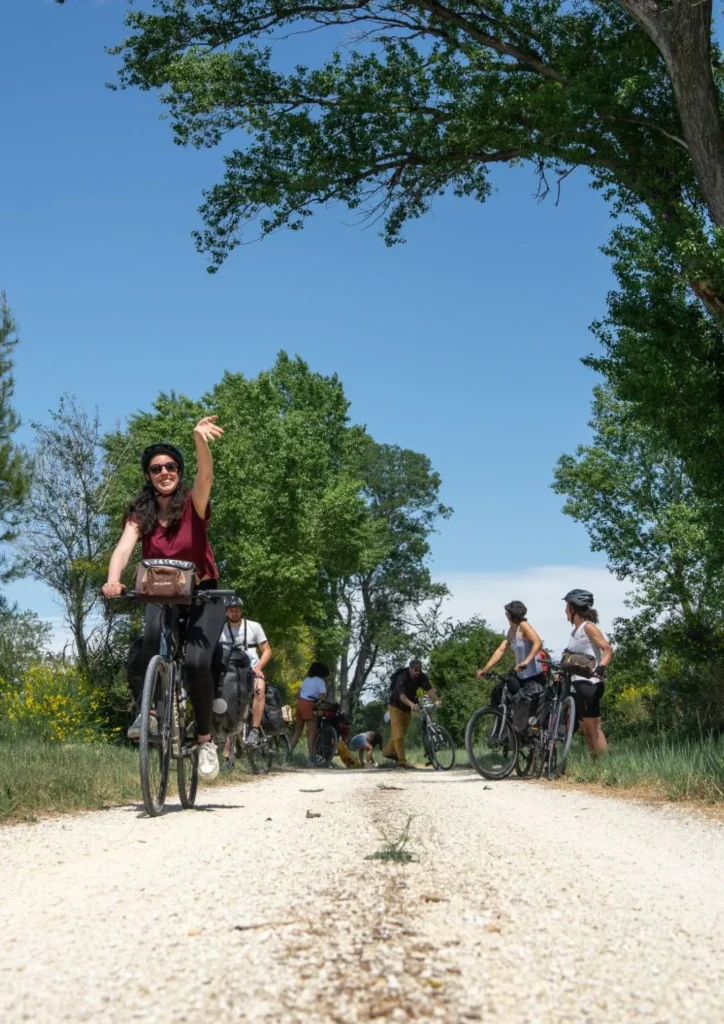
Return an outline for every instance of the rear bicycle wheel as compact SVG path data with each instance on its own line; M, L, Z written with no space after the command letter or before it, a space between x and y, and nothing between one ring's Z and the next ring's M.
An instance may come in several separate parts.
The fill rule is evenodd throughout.
M271 768L273 757L272 749L267 736L261 735L259 742L259 746L248 748L248 758L253 774L267 774Z
M437 724L432 724L427 728L426 741L426 750L429 758L435 770L448 771L455 765L456 748L452 736L444 727Z
M139 741L139 762L141 783L144 805L149 816L157 816L163 808L167 792L171 753L171 741L173 722L173 705L168 662L160 655L155 655L149 663L145 676L141 708L141 729Z
M326 768L330 766L337 749L338 738L336 730L332 726L324 725L318 732L315 738L312 750L312 760L315 766L321 768Z
M176 698L178 729L177 733L178 751L176 763L177 771L177 783L181 805L185 809L190 809L194 807L198 786L198 746L195 739L195 733L193 717L189 715L189 706L181 691L180 686L176 686Z
M470 763L480 775L489 780L501 780L509 776L515 768L518 757L518 740L510 722L500 711L492 707L483 707L474 713L469 721L466 729L465 744Z
M556 731L556 735L551 737L548 755L547 768L547 776L550 781L564 775L571 747L575 725L575 700L571 694L562 701Z

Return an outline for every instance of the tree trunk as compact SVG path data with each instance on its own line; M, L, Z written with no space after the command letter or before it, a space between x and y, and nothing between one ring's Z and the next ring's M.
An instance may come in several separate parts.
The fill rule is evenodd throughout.
M669 9L663 9L652 0L619 0L622 6L640 25L662 54L672 82L683 132L698 183L713 222L724 227L724 130L712 68L712 0L674 0Z

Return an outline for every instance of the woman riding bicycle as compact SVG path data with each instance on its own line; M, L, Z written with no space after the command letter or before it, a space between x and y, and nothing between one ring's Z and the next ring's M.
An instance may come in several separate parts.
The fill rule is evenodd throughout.
M501 660L508 649L512 650L516 663L514 668L515 678L506 680L509 693L514 694L525 684L536 683L545 686L546 678L539 655L542 645L540 637L527 620L527 608L522 601L513 601L503 607L509 624L505 638L483 668L476 673L478 678L483 677ZM502 697L503 683L498 683L491 692L491 704L498 705Z
M201 589L217 589L219 575L207 534L211 513L209 500L213 479L213 461L209 444L224 433L216 423L216 415L202 418L193 430L197 459L197 471L192 488L184 481L184 456L172 444L160 443L149 446L141 455L141 464L146 480L145 486L126 508L122 535L111 557L107 581L102 589L106 597L120 596L125 589L121 577L140 539L144 558L163 558L193 562ZM211 736L211 722L214 687L210 663L225 621L225 606L220 600L190 605L186 622L186 685L195 711L199 748L198 775L208 782L219 774L218 755ZM133 670L142 677L151 658L158 652L163 607L149 602L146 607L144 638ZM128 732L129 738L139 738L141 721L140 714Z
M566 650L571 653L587 655L593 659L596 666L594 674L589 678L573 674L571 678L576 706L576 712L588 747L594 759L607 751L607 742L601 726L600 703L605 687L603 680L606 668L613 656L612 648L597 624L599 618L598 613L593 606L594 600L592 593L585 590L574 589L565 596L567 619L574 627Z

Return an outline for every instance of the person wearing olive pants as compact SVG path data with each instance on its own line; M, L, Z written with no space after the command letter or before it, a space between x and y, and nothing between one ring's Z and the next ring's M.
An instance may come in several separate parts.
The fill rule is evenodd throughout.
M391 738L382 754L387 758L397 761L399 767L407 767L405 747L405 737L410 725L412 710L418 707L417 700L417 691L421 689L426 692L435 703L439 705L440 701L427 676L422 670L421 661L413 660L408 667L396 671L392 677L388 710L390 716Z

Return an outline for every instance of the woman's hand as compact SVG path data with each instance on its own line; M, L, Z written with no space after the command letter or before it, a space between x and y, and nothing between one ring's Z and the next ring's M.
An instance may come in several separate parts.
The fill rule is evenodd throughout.
M106 598L121 596L126 589L125 585L119 582L107 582L102 587L102 593Z
M523 662L516 665L515 666L513 671L516 673L522 672L528 667L529 663L527 662Z
M224 431L216 422L219 416L213 415L202 418L197 424L194 429L194 437L206 442L207 444L214 440L223 436Z
M476 678L481 679L479 678L483 678L487 673L487 670L484 668L480 668L476 673Z

